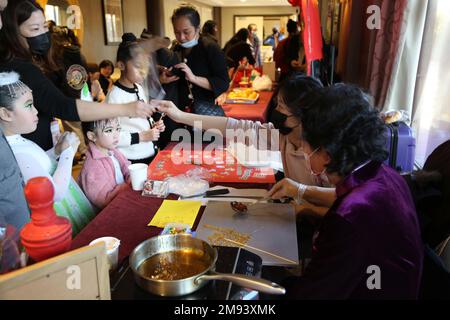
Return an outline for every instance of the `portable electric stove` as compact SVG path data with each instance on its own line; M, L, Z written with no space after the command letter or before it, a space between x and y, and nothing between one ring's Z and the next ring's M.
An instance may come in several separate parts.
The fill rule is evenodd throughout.
M135 282L133 272L129 266L127 258L125 262L121 267L117 274L111 277L111 294L113 300L158 300L162 299L166 300L170 299L175 300L257 300L259 296L257 291L243 288L226 281L212 281L204 287L193 293L185 296L177 297L162 297L151 294L139 287ZM216 271L222 273L228 273L243 274L257 277L261 277L262 260L259 256L244 249L232 247L227 247L217 246L218 256L216 264Z

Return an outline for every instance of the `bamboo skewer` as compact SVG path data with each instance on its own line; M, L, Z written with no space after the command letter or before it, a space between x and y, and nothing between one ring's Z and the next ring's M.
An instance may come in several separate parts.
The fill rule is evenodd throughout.
M224 238L224 240L239 246L243 248L247 248L253 250L261 252L274 257L278 259L286 261L293 264L298 265L298 262L282 257L272 253L266 251L261 249L256 248L246 244L240 243L236 241L230 239Z

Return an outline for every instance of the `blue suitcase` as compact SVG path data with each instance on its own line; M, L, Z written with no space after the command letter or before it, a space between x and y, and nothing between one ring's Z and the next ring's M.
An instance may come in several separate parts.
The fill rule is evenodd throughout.
M386 125L386 139L387 137L386 147L389 153L389 156L385 163L401 173L405 173L412 172L414 168L416 141L411 128L405 122L394 122Z

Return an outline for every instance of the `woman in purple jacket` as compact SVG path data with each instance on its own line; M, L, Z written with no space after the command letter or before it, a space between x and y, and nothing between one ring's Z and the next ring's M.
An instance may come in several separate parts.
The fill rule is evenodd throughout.
M314 240L312 260L301 277L287 279L286 286L289 298L302 299L416 299L418 295L423 261L423 250L418 221L411 195L406 183L398 173L382 163L387 155L385 150L384 125L377 112L371 105L367 96L358 88L346 85L336 86L315 91L307 95L303 104L309 107L300 109L300 117L302 119L305 156L312 174L318 175L325 172L330 181L336 185L337 200L322 220L317 235ZM296 197L301 190L293 180L283 180L271 190L270 194L274 199L286 196Z

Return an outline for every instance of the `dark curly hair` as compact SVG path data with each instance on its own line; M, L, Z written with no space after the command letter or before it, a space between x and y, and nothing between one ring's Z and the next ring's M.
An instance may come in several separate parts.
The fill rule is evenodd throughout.
M327 166L327 172L337 174L343 177L348 175L360 165L369 160L382 162L387 158L385 128L377 110L372 106L370 97L357 87L352 85L340 84L330 87L311 91L303 101L304 107L298 110L303 126L303 137L310 145L312 149L323 148L330 154L331 161Z

